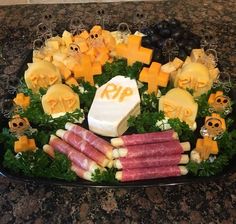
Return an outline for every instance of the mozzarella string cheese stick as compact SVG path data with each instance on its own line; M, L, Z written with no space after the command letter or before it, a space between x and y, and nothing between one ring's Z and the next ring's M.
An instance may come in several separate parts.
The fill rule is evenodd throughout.
M92 173L81 168L74 163L72 161L71 166L71 170L75 172L77 176L78 176L83 179L87 180L92 181ZM46 143L43 147L43 151L49 155L50 157L54 158L55 156L55 151L53 147L47 144Z
M65 126L66 129L73 132L75 134L79 136L83 139L90 143L90 144L104 154L108 159L112 159L112 150L113 148L110 143L101 138L97 136L91 132L85 129L78 125L68 122L67 122Z
M76 165L77 164L72 163L71 168L71 170L75 172L77 176L78 176L83 179L87 180L92 181L92 173L83 169Z
M141 168L154 167L167 166L171 166L181 164L187 164L189 161L189 157L190 156L186 155L176 154L178 155L173 155L157 157L153 157L137 158L122 158L115 160L114 159L114 164L115 168L120 169L126 169Z
M124 135L118 138L115 138L111 139L111 143L114 147L118 147L131 145L135 145L153 143L170 141L178 139L178 134L172 130L167 130L169 131L157 132L148 133L140 134Z
M177 154L181 154L182 153L190 150L190 144L189 142L185 142L181 143L177 140L172 140L174 141L155 143L149 144L135 145L127 146L124 148L118 148L113 150L113 158L125 157L129 158L142 157L161 156Z
M51 158L55 158L55 152L54 148L47 144L46 143L43 147L43 151L48 154Z
M95 162L82 153L78 151L68 144L59 138L54 135L51 135L49 142L49 145L53 147L56 150L64 154L75 164L85 170L91 171L92 172L96 170L96 169L100 169L102 168L95 163L97 162Z
M122 182L139 180L152 179L161 178L178 176L185 175L189 172L188 171L185 166L165 166L163 167L157 167L143 168L131 169L127 169L120 171L116 172L116 179Z
M104 154L103 154L91 145L86 141L84 140L79 136L70 131L67 131L60 129L58 131L57 129L56 135L61 138L66 142L72 146L76 149L84 154L96 162L103 167L107 166L109 163L109 161Z

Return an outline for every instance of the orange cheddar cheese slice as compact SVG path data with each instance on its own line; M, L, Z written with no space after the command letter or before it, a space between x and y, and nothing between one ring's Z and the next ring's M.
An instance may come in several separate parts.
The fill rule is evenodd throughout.
M77 81L74 77L69 77L65 82L66 84L72 87L73 86L79 86L78 82Z
M36 148L35 140L33 139L27 139L29 138L25 135L22 136L18 138L20 139L17 141L15 141L14 146L14 150L16 153L20 152L31 151L35 151L37 147Z
M51 62L59 69L59 70L62 76L62 78L66 80L67 79L71 76L71 71L61 62L55 60Z
M152 93L153 92L156 94L158 90L158 86L165 87L167 86L169 79L169 73L168 73L161 71L161 64L156 62L152 62L151 66L148 68L143 68L140 74L139 79L141 82L145 82L148 83L148 93Z
M25 109L29 106L30 102L30 97L25 95L22 93L18 93L14 99L13 100L15 104L23 108L24 109Z
M196 151L199 153L201 160L205 160L209 158L210 154L216 155L217 153L218 155L218 148L217 141L212 140L212 138L206 136L202 139L198 139L196 145Z
M206 116L205 120L205 124L209 121L210 121L214 124L215 123L217 123L217 128L222 128L223 132L224 131L226 130L226 126L225 119L221 118L221 116L219 114L213 113L212 112L211 116Z
M76 79L79 78L83 77L85 81L91 83L89 84L94 85L94 81L93 76L98 75L100 75L102 72L102 67L100 63L92 63L90 56L86 55L83 55L81 58L79 67L78 65L73 69L74 73Z
M137 61L146 64L150 64L152 57L152 53L154 52L150 49L142 47L141 44L142 37L134 35L130 35L128 38L128 40L127 44L122 43L117 45L116 48L116 53L118 57L122 57L127 59L128 65L132 65L133 63Z
M220 96L223 96L223 91L218 91L215 93L210 94L208 101L209 104L213 104L214 103L216 98Z

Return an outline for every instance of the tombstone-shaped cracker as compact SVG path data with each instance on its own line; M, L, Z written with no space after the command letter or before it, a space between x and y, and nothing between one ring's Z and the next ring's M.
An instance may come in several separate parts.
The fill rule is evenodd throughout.
M96 94L89 112L88 117L89 129L94 132L101 135L105 136L114 137L122 135L128 128L127 121L130 116L137 116L140 112L140 98L136 81L126 77L120 76L116 76L108 82L97 89Z
M51 117L58 117L63 115L67 112L72 112L76 110L78 108L80 108L80 103L79 96L68 86L64 84L55 84L49 88L47 92L42 98L42 105L45 113L46 113L53 116Z

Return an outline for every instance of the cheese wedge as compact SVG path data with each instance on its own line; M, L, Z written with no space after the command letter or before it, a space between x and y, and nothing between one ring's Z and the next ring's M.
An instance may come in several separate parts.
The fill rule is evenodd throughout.
M128 120L130 116L137 116L140 112L140 98L136 81L122 76L116 76L108 82L102 86L97 89L96 94L89 112L88 115L88 119L89 129L94 132L103 136L116 137L122 135L128 128L127 120Z

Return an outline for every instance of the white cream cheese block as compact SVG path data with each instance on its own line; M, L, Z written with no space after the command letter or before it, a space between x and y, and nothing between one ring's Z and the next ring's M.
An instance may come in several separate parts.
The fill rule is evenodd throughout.
M140 97L136 80L131 79L127 77L121 76L116 76L106 83L97 89L94 99L88 114L88 119L89 129L94 132L103 136L116 137L122 135L128 128L127 122L130 116L137 116L140 112Z

